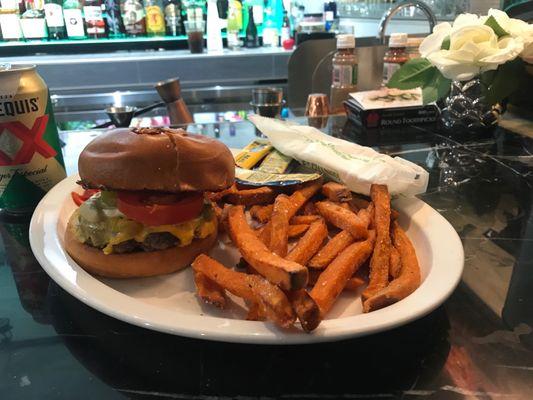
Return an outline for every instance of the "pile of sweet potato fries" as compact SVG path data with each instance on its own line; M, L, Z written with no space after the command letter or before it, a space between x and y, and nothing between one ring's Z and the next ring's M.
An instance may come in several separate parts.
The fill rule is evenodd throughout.
M198 296L206 302L224 309L227 302L226 291L244 299L249 307L247 320L269 320L287 329L298 319L304 331L311 332L318 326L343 290L356 291L368 284L362 292L363 312L370 312L397 302L412 293L420 284L420 272L414 246L397 222L398 212L391 209L389 193L385 185L372 185L370 200L355 195L339 183L315 181L290 192L282 193L270 187L239 189L235 186L225 191L211 194L210 198L215 203L221 229L225 230L242 255L241 261L235 270L223 265L203 253L192 264Z

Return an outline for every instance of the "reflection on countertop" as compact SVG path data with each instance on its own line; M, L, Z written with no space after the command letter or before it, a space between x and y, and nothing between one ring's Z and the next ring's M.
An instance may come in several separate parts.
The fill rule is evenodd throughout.
M323 130L335 136L373 147L392 156L400 156L425 167L430 173L429 191L420 197L447 218L461 236L465 250L465 270L462 282L444 305L420 320L390 331L367 337L326 344L282 347L227 344L186 339L141 329L113 319L86 306L53 283L39 266L28 247L28 220L3 218L0 225L3 244L0 249L3 262L0 268L0 391L2 399L37 398L65 399L122 398L154 399L279 398L303 399L364 398L397 399L530 399L533 395L533 238L532 189L533 139L499 128L489 133L446 132L432 126L376 131L361 131L340 117L331 117ZM242 147L260 134L249 122L194 124L189 130L218 138L231 147ZM79 151L100 131L78 131L61 133L68 172L75 173Z

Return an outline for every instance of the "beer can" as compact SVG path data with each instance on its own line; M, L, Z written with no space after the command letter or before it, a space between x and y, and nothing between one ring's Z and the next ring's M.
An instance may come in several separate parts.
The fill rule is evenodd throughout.
M0 65L0 208L10 213L19 214L30 212L44 195L48 191L57 183L66 177L59 139L48 89L44 81L38 74L34 65Z

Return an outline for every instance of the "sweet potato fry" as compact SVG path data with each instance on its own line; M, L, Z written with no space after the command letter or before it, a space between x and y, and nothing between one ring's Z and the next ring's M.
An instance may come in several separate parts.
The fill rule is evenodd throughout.
M302 206L301 213L303 215L314 215L318 214L316 207L312 201L307 201L303 207Z
M295 314L286 296L281 289L272 284L262 277L257 275L251 275L231 270L205 254L201 254L193 261L192 266L195 271L201 272L222 287L235 295L251 302L260 304L264 309L268 318L283 327L287 327L293 324L295 319Z
M394 244L400 255L401 262L402 266L398 278L394 279L388 286L378 292L363 303L363 308L364 312L370 312L394 303L406 297L416 290L419 286L421 281L420 270L415 250L411 242L404 231L400 228L396 221L393 224L393 238Z
M204 254L200 254L192 263L192 267L195 272L200 272L226 290L237 296L249 301L256 302L257 300L253 292L245 282L244 278L247 274L235 271L225 267L217 261Z
M360 289L360 287L364 285L366 281L359 277L354 277L349 278L344 288L345 291L355 291ZM309 271L309 277L308 286L312 288L317 282L320 275L323 271L314 269Z
M395 279L399 277L401 270L401 260L400 255L398 251L395 246L391 246L390 261L389 272L389 276L393 279Z
M197 290L198 296L204 301L217 307L222 309L225 308L226 303L226 299L225 295L224 290L219 284L214 281L210 279L203 273L199 271L194 271L194 279Z
M268 247L273 253L283 257L287 256L288 246L288 237L289 219L288 215L289 199L286 195L280 194L275 200L270 221L271 228L270 229L270 238Z
M369 233L368 238L364 241L353 243L346 248L336 257L320 275L310 294L318 305L320 309L322 317L330 310L336 299L346 286L347 282L371 254L374 246L375 236L375 232L371 230Z
M308 229L310 225L308 224L299 224L295 225L289 225L288 233L289 239L295 238L300 236L305 233Z
M309 260L318 250L328 235L327 227L323 220L319 219L311 224L308 230L286 257L287 260L297 262L298 264L305 265Z
M289 239L293 239L302 235L306 232L309 227L309 224L300 224L296 225L289 225L288 231L288 235ZM268 224L260 228L255 231L260 240L267 245L269 244L271 231L271 226L272 225Z
M233 184L233 185L226 189L216 192L209 192L206 194L209 200L213 202L218 202L223 200L228 194L237 192L237 188L235 184Z
M289 196L290 205L288 209L288 216L290 220L309 199L320 189L321 185L321 180L318 180L296 191ZM260 238L263 243L268 244L270 239L271 231L270 233L271 225L270 220L265 226L261 233Z
M352 243L355 241L348 231L341 231L330 240L319 250L317 254L313 256L307 265L309 268L316 269L323 269L341 252Z
M243 206L234 206L229 209L228 224L230 237L239 249L244 259L256 270L270 281L285 290L293 290L303 288L307 284L308 274L307 268L299 264L284 259L271 252L267 247L255 234L248 224L245 217Z
M354 213L330 201L324 201L322 202L317 202L316 206L322 216L333 225L341 229L348 231L354 238L354 239L365 238L367 234L367 227L363 221Z
M255 303L250 303L249 309L246 318L246 320L255 321L265 321L266 319L266 311L262 309L261 304L257 302Z
M268 204L272 202L276 196L276 191L270 187L263 186L258 188L241 190L237 190L226 195L226 201L232 204L242 205L249 206L261 204Z
M374 222L376 233L376 245L370 263L369 285L365 290L362 295L363 300L368 299L388 285L391 240L390 242L390 196L386 186L373 184L371 187L371 196L375 207L374 216Z
M297 215L293 217L292 217L290 221L290 223L295 225L302 224L310 224L321 218L319 215Z
M299 320L304 331L310 332L317 328L321 321L320 311L318 305L305 289L299 289L299 290L288 292L287 295L292 306Z
M368 229L372 226L374 217L374 204L372 203L371 202L367 208L360 209L360 210L357 214L358 216L363 222Z
M290 218L292 218L316 192L320 189L322 183L321 179L307 185L296 191L289 196L291 203L291 207L289 213Z
M272 212L273 208L273 204L263 206L259 205L255 205L250 208L250 215L255 219L261 223L266 223L270 219Z
M365 282L362 278L356 277L351 277L347 282L344 289L347 290L354 291L358 290L361 286L365 284Z
M287 328L294 324L296 316L290 302L284 292L278 287L272 284L262 277L258 275L245 275L245 283L249 286L256 297L261 310L267 317L269 319L281 326Z
M323 185L321 190L323 195L327 197L330 201L337 202L349 202L352 198L352 194L350 190L344 185L336 182L328 182Z

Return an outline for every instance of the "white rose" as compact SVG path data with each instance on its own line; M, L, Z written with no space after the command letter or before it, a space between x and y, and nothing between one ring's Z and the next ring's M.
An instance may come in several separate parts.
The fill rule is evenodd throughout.
M474 14L461 14L454 20L453 25L447 22L441 23L435 26L432 34L426 37L421 44L419 50L422 56L425 57L432 53L440 50L444 39L459 29L466 26L475 26L484 25L488 18L492 16L497 22L503 30L507 32L512 38L523 41L524 49L521 55L524 59L529 58L533 58L533 25L520 20L511 18L503 11L496 9L490 9L487 16L480 17Z
M508 33L512 37L523 42L524 50L520 55L525 60L533 58L533 25L518 19L511 18L503 11L496 9L490 9L487 16L480 19L484 22L491 16L495 19L502 29Z
M450 46L449 50L439 50L430 53L426 56L431 63L436 66L439 70L446 78L456 80L468 80L473 78L483 72L496 69L500 65L517 57L523 51L523 41L509 36L504 37L499 40L497 36L491 28L485 25L477 24L475 25L463 25L457 29L453 28L450 33Z

